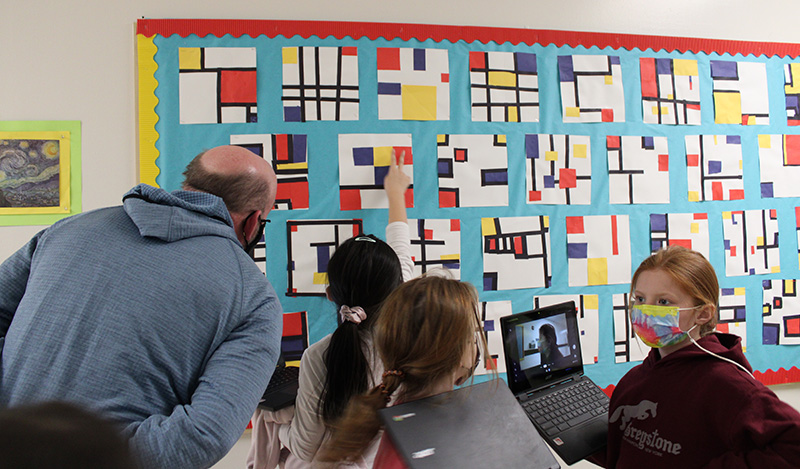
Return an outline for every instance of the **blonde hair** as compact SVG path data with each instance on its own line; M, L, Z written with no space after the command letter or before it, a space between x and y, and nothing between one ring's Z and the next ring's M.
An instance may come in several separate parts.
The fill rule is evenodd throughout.
M472 337L479 336L479 347L486 351L485 338L476 332L482 330L477 314L478 298L475 288L470 284L438 276L426 276L410 280L399 287L385 300L375 326L374 342L386 370L381 385L351 400L341 419L334 424L332 437L322 449L318 458L322 461L353 461L360 456L380 429L377 410L386 407L390 396L395 395L398 401L408 401L429 395L437 383L452 376L462 364L463 357L469 349Z
M703 255L698 252L680 246L674 245L662 249L654 253L642 262L634 274L631 283L631 294L634 289L639 275L643 272L653 270L663 270L678 284L680 288L694 299L697 306L709 304L713 305L715 309L712 318L706 323L699 326L700 335L704 336L714 332L718 319L719 284L714 268Z

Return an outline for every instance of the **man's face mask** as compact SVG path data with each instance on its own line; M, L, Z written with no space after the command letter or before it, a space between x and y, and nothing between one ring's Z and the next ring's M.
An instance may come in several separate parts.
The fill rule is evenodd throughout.
M676 344L685 339L690 331L682 331L679 324L679 312L696 309L702 306L687 308L680 308L673 306L668 306L638 304L631 306L630 313L631 323L635 333L649 347L659 348Z
M259 227L254 238L250 240L244 248L245 252L252 258L256 246L260 241L263 237L264 232L266 223L270 220L259 218Z

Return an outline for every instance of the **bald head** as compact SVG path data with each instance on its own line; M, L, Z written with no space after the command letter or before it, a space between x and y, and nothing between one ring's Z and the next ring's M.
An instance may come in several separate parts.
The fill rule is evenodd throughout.
M258 210L268 214L274 204L277 186L276 176L271 166L267 161L242 147L226 145L213 148L198 155L190 162L184 173L184 178L183 189L210 193L222 197L230 213L245 213Z

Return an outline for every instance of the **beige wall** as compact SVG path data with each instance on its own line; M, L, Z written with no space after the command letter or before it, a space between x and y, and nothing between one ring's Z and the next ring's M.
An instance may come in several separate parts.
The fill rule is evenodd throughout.
M491 2L472 0L450 1L433 0L373 1L340 0L335 2L316 0L277 1L229 0L222 2L194 2L187 0L26 0L1 0L0 12L4 27L0 28L0 120L80 120L82 124L82 156L83 210L118 204L122 194L137 182L134 30L136 18L242 18L397 22L572 30L800 43L800 31L795 20L796 0L676 0L669 2L634 0L498 0ZM40 227L0 227L0 262L25 243ZM776 388L783 398L800 408L800 384ZM222 461L217 467L242 467L241 458Z

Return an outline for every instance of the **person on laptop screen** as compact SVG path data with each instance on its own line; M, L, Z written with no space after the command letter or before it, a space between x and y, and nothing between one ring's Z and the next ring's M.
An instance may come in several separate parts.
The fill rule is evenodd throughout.
M629 311L632 328L641 341L653 348L642 364L629 371L617 384L610 401L606 467L647 469L706 467L718 468L743 467L800 468L800 414L752 376L751 367L743 353L740 337L714 331L718 316L719 284L713 267L701 254L678 246L671 246L655 253L642 262L632 278Z
M389 202L389 222L386 228L387 244L373 235L361 235L348 239L338 247L329 261L327 297L334 303L339 317L337 330L312 345L303 353L299 371L296 405L276 411L257 409L253 417L253 432L247 462L247 469L273 469L279 462L293 468L311 467L319 448L329 433L330 424L339 417L350 399L380 382L383 367L374 350L372 332L379 315L379 307L392 290L413 275L413 263L410 253L409 228L403 199L411 180L403 171L403 153L398 163L392 153L392 163L383 183ZM377 442L356 467L370 467L377 447Z
M321 451L320 460L327 462L356 461L380 430L380 422L377 411L385 407L394 397L399 404L453 390L454 386L460 386L471 377L480 359L480 348L486 349L478 317L478 297L475 289L471 284L437 276L426 276L414 279L402 285L386 299L375 327L375 342L385 369L380 385L351 401L341 420L334 425L335 431ZM404 468L406 464L384 432L373 467L385 469Z
M541 362L543 367L550 368L560 369L565 367L572 363L571 357L565 355L560 351L555 329L553 325L549 324L544 324L539 327L539 348L541 355ZM563 334L566 335L566 330Z

